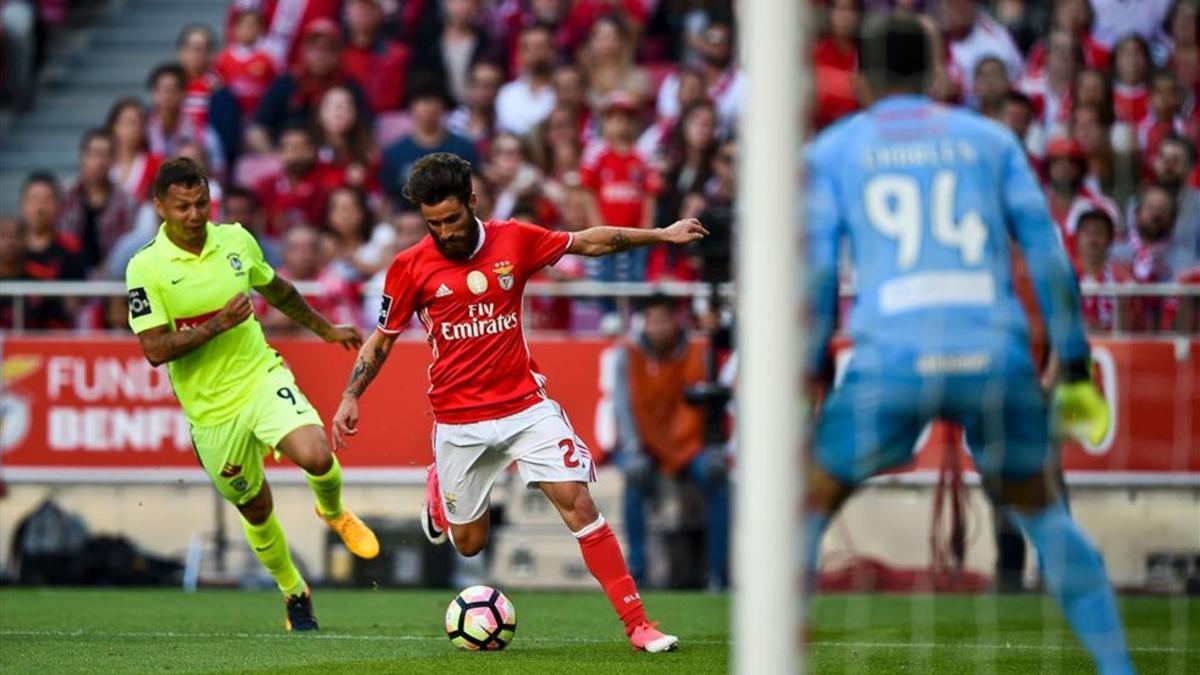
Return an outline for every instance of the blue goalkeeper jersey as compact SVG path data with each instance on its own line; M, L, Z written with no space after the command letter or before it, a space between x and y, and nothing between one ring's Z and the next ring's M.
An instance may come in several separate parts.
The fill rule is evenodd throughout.
M1026 258L1053 347L1065 362L1088 357L1075 277L1040 188L1019 142L1007 128L967 110L938 104L918 95L891 96L821 133L808 150L807 226L811 300L815 329L808 360L813 372L819 371L836 319L839 257L845 241L853 263L857 293L849 323L857 367L925 371L994 371L1007 359L1029 362L1029 323L1014 291L1010 245L1017 244Z

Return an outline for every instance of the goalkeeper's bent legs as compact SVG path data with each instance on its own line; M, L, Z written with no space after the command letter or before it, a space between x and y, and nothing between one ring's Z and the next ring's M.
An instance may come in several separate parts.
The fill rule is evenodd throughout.
M1101 675L1133 673L1114 594L1099 553L1067 511L1065 503L1048 476L1038 475L1028 479L1007 483L1001 487L1001 494L1008 506L1006 512L1034 543L1042 559L1043 573L1048 590L1058 603L1080 641L1091 654Z
M273 501L269 486L264 479L260 492L245 504L238 506L246 539L257 557L267 569L285 596L303 595L307 585L292 560L286 537L273 509Z

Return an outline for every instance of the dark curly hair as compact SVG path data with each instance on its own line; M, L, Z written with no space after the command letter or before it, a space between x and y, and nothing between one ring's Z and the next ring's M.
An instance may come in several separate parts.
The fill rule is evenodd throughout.
M177 185L187 188L191 188L201 185L208 186L208 179L204 168L192 159L184 157L180 157L166 162L160 167L155 179L154 190L155 196L161 200L166 197L169 188L173 185Z
M464 205L468 204L473 190L472 183L472 168L470 163L453 153L433 153L422 158L413 165L407 184L403 191L404 197L415 204L434 205L452 197L458 199Z

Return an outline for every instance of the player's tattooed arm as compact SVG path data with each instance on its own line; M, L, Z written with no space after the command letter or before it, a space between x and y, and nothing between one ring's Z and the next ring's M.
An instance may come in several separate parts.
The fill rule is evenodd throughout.
M358 348L363 343L358 329L351 326L333 325L323 316L309 305L293 284L276 275L270 282L263 286L256 288L270 304L297 323L303 326L327 342L337 342L348 348Z
M606 227L594 227L575 233L567 253L596 257L622 252L634 248L662 243L675 244L686 244L704 237L709 233L696 219L686 219L677 222L666 228L646 229Z
M378 373L388 356L395 341L395 337L377 330L368 337L360 350L351 373L349 381L343 393L344 397L358 398L363 394L368 386Z
M192 328L172 331L165 325L155 327L137 334L141 348L147 359L154 367L181 357L193 351L225 331L238 325L251 316L252 306L247 295L239 293L234 296L211 318Z
M331 439L333 447L340 450L346 446L347 439L357 433L359 419L358 398L363 394L382 366L395 342L396 336L376 330L366 340L359 352L349 380L331 424Z

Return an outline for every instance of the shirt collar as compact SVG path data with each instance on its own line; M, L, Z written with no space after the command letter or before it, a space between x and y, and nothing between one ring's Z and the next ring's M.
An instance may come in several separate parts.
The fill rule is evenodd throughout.
M181 248L171 241L166 232L165 223L161 223L156 238L159 244L165 246L169 257L174 260L180 260L198 258L203 258L221 247L220 243L215 235L215 225L211 221L206 223L206 235L204 247L198 256Z
M483 222L476 216L476 220L479 231L479 238L476 247L468 258L468 260L475 257L483 247L486 239L486 229Z

